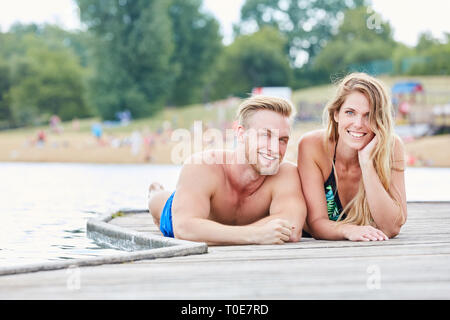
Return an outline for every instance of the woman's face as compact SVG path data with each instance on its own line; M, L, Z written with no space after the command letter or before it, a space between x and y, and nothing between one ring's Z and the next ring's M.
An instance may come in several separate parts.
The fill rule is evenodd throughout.
M338 125L339 140L348 146L353 149L360 150L366 146L372 139L374 135L369 123L369 119L370 107L368 99L361 93L356 91L349 94L338 112L335 111L334 118Z

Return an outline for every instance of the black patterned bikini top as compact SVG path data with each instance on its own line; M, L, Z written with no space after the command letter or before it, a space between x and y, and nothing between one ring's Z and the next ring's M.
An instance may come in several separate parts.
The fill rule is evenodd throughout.
M333 164L331 172L328 178L324 184L325 194L327 205L328 215L330 220L337 221L340 215L343 210L339 197L337 187L334 171L336 156L337 141L336 143L333 159ZM346 217L343 215L341 219L342 220Z

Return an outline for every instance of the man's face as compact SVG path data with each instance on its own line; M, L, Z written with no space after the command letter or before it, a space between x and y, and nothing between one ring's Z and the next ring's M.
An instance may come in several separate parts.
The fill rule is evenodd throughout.
M248 119L247 128L243 128L243 136L245 144L245 159L260 175L272 175L277 173L286 151L290 133L290 128L289 119L275 112L267 110L261 110L256 112Z

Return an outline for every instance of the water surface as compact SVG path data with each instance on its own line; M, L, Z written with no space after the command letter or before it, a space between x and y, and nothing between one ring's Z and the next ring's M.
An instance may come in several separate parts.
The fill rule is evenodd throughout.
M86 223L88 219L94 217L99 213L110 213L122 209L145 209L147 205L147 192L149 184L153 181L159 181L167 189L174 190L181 167L169 165L111 165L56 163L0 163L0 215L1 219L0 242L0 266L8 266L27 263L79 258L91 256L98 256L118 252L114 250L101 247L86 237ZM406 185L408 201L450 201L450 168L406 168Z

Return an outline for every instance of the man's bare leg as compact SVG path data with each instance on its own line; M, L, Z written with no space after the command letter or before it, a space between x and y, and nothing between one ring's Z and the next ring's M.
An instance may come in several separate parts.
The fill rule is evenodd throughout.
M161 213L167 200L170 197L171 193L170 191L164 190L163 186L157 182L153 182L149 188L149 196L148 194L149 203L148 205L149 211L153 218L155 225L159 227Z

